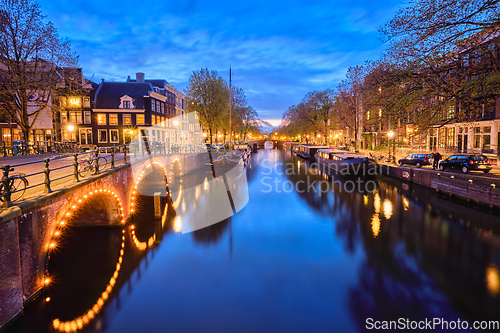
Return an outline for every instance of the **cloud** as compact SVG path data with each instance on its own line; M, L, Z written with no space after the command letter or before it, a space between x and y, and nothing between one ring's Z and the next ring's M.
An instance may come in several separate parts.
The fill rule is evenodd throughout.
M153 1L149 0L138 3L131 0L116 1L76 0L70 2L59 0L40 0L42 11L57 27L60 35L71 40L75 52L80 55L80 64L87 76L94 74L97 79L124 81L126 77L140 71L150 78L164 78L182 91L186 87L191 72L203 68L215 69L227 80L229 64L233 69L233 83L245 90L250 105L269 119L280 119L283 112L291 105L296 104L310 91L334 88L343 78L348 67L363 64L365 60L375 60L383 49L376 29L392 17L400 4L400 0L388 0L383 3L363 0L354 2L336 1L266 1Z

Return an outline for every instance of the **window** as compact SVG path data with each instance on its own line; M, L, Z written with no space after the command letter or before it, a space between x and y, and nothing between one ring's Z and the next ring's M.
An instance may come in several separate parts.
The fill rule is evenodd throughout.
M488 135L484 135L483 138L483 148L487 148L488 150L490 147L491 141L491 137L488 133Z
M109 114L109 124L112 125L118 125L118 115L116 114Z
M84 111L84 123L87 124L91 124L91 111Z
M3 133L3 141L5 142L7 141L11 141L11 132L9 128L4 128L2 129Z
M106 125L107 123L106 118L106 114L102 113L98 113L100 114L97 114L97 119L98 125Z
M151 102L151 111L155 111L155 100L152 99Z
M156 125L156 115L152 115L152 125Z
M455 130L454 128L449 128L448 131L448 146L454 146L454 142Z
M98 142L101 143L107 143L107 130L103 129L99 129L101 130L98 130Z
M137 114L136 117L136 125L144 125L145 123L145 121L144 114Z
M90 98L88 97L84 97L83 101L83 105L84 107L89 108L90 106Z
M79 111L71 111L70 114L70 121L71 123L80 124L82 123L82 113Z
M61 129L61 137L62 141L69 141L69 131L66 129Z
M480 135L474 135L473 148L480 148Z
M131 114L123 114L123 125L130 125L132 124L131 119Z
M62 111L64 112L60 112L60 121L63 125L64 124L68 122L68 116L66 111Z
M111 129L110 132L110 142L113 143L118 143L119 141L118 129Z
M450 105L448 109L448 119L453 119L454 117L455 111L455 107L452 105Z
M130 108L130 101L123 101L123 108L128 109Z
M488 127L483 127L483 133L491 133L491 126L486 126Z
M79 130L80 134L80 144L85 145L83 144L89 145L93 143L92 138L92 129L90 128L82 128Z
M480 133L480 127L474 127L474 133Z
M68 107L79 107L80 105L81 99L78 97L71 97L69 98L68 99Z
M156 109L155 107L156 112L160 112L160 102L158 101L156 101Z
M161 108L160 112L163 114L164 113L164 109L165 103L161 102L163 103L160 104Z
M67 101L65 96L60 96L62 97L59 97L60 106L62 107L66 107Z

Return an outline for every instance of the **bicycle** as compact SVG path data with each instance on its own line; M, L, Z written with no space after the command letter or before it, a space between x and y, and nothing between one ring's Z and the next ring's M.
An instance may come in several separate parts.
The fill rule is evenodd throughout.
M78 173L81 178L85 177L90 171L95 170L95 153L93 154L87 154L86 158L83 159L78 162ZM102 156L99 156L99 171L101 171L105 169L107 165L108 162L106 158Z
M16 201L23 197L27 187L30 185L28 181L23 173L13 173L9 179L9 186L11 194L11 202ZM4 200L4 184L2 181L0 184L0 201L3 202Z

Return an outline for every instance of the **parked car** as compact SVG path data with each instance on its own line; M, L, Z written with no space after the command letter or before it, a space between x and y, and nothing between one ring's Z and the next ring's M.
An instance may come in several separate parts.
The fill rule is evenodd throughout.
M488 173L492 168L489 160L487 156L483 155L452 155L440 163L439 168L442 171L449 169L456 169L460 170L464 173L467 173L471 170L483 171L484 173Z
M413 154L407 156L403 158L398 161L399 165L402 166L406 164L409 165L414 165L418 168L425 165L432 165L433 163L433 154Z

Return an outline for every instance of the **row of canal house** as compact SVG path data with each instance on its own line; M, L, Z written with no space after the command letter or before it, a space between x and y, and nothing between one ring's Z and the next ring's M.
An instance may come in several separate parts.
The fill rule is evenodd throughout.
M128 78L125 82L107 82L103 80L98 86L95 82L87 94L80 96L59 96L59 111L54 113L54 130L56 141L79 143L83 149L91 149L95 144L99 147L105 147L121 145L130 142L134 136L138 135L141 131L147 135L150 141L161 141L171 145L186 145L201 141L201 129L195 115L188 115L185 111L186 105L185 96L163 79L146 80L144 73L137 73L135 79Z
M128 78L125 82L102 82L98 84L84 78L81 68L59 68L60 81L55 89L48 107L42 110L32 129L31 140L42 145L49 146L56 142L80 144L83 149L90 149L96 145L100 147L117 146L128 142L142 130L153 141L163 141L170 145L189 145L202 140L201 130L196 114L186 114L186 97L164 79L145 79L145 73L137 73L135 79ZM1 140L9 146L16 140L24 140L18 126L7 115L0 115L0 128Z

